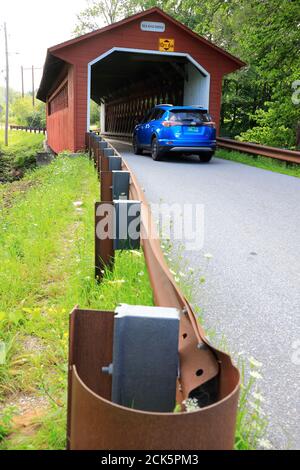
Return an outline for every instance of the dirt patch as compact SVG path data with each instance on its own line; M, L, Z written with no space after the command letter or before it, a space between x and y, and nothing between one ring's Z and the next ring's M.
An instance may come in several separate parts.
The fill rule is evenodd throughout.
M15 411L11 421L11 431L7 439L10 439L17 434L21 434L27 436L33 435L41 425L39 421L41 417L45 415L49 404L48 400L44 397L39 397L19 394L13 396L0 406L0 416L2 410L8 407L12 407Z
M8 208L12 206L17 198L19 198L30 189L38 185L38 181L27 181L21 180L23 181L17 181L12 183L8 183L0 194L0 207ZM0 189L1 192L1 186Z
M45 348L45 346L41 339L35 336L26 335L22 340L22 346L25 352L40 352L44 350Z
M1 408L12 407L16 408L17 412L16 418L39 409L46 409L48 405L48 399L45 397L40 397L32 395L16 394L18 395L13 395L8 398L5 404L1 404L0 409L1 413Z
M41 422L37 422L45 415L46 409L42 407L43 408L37 408L31 411L27 411L21 415L15 416L12 420L13 432L8 438L9 440L13 433L14 434L22 432L22 436L30 436L34 435L37 430L41 425Z

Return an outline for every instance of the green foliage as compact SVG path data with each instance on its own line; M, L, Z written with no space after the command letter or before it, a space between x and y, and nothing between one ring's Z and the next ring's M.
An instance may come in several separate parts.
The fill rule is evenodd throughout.
M41 149L44 138L43 134L27 133L23 131L9 131L9 147L4 147L4 131L0 129L0 182L10 182L21 178L28 169L33 169L36 165L35 155Z
M99 105L92 100L91 99L90 114L90 120L91 126L98 128L100 127L100 109Z
M74 30L74 34L77 36L99 28L103 23L108 24L115 22L126 15L126 6L128 2L125 0L87 0L87 7L81 12L77 16L78 23Z
M296 106L291 106L290 97L287 96L277 101L264 103L264 109L257 109L253 117L255 124L253 127L244 132L241 132L237 139L243 141L249 141L277 147L296 149L296 143L295 138L297 133L298 111Z
M32 97L27 94L24 98L20 97L14 100L11 106L10 122L12 122L15 124L22 125L30 127L46 127L45 104L37 100L34 109L32 103Z
M230 36L232 41L228 43L230 50L240 56L247 62L248 66L246 70L235 74L225 80L224 101L222 117L222 126L223 134L234 136L241 133L241 140L252 140L263 144L293 148L299 145L300 120L299 105L292 102L293 82L299 78L300 62L299 50L300 46L300 12L298 3L287 0L271 0L264 2L256 0L249 2L244 1L232 2L233 6L231 13L231 31Z
M45 127L46 123L45 104L38 100L35 100L35 107L33 107L32 102L32 96L30 93L26 94L23 99L20 93L10 89L9 92L9 120L10 124L24 125L30 127ZM5 115L5 88L0 86L0 122L4 123Z
M245 369L245 360L240 357L237 364L241 374L241 389L237 417L235 444L235 450L242 450L271 449L272 445L268 440L264 438L268 424L268 419L264 416L263 407L265 399L261 394L259 390L259 381L263 378L259 370L262 364L258 363L255 359L249 357L250 369L247 375Z
M1 413L0 426L0 443L8 436L12 429L12 421L13 417L16 412L16 411L15 407L11 406L6 406Z

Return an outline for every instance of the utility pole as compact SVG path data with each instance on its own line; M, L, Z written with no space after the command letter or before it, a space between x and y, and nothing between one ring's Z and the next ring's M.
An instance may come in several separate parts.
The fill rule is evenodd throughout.
M32 104L34 108L35 104L35 99L34 92L35 94L34 85L34 67L32 64Z
M21 75L22 91L22 98L24 98L24 69L22 65L21 68Z
M4 27L5 45L6 65L6 105L5 126L5 146L8 146L8 126L9 106L9 69L8 54L8 50L7 31L6 22L4 22Z

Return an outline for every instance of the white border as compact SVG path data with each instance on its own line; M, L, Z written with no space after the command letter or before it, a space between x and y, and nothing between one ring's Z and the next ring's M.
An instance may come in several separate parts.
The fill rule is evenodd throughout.
M149 50L130 48L114 47L107 51L95 59L88 63L88 68L87 91L87 133L90 129L90 107L91 85L91 67L96 63L102 60L106 57L115 52L127 52L144 54L155 55L168 55L174 57L185 57L207 78L208 98L209 101L210 89L210 76L209 72L205 69L197 62L188 53L176 52L163 52L155 50Z

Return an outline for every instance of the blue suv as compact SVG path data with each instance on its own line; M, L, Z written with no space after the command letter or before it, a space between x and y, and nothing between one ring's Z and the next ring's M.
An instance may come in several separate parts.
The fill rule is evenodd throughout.
M151 151L152 158L157 161L162 159L167 153L193 154L197 154L201 162L209 162L214 154L216 147L216 130L215 125L205 108L194 106L179 106L165 105L161 104L156 106L149 111L141 122L135 126L133 134L133 148L135 154L142 154L144 150Z

